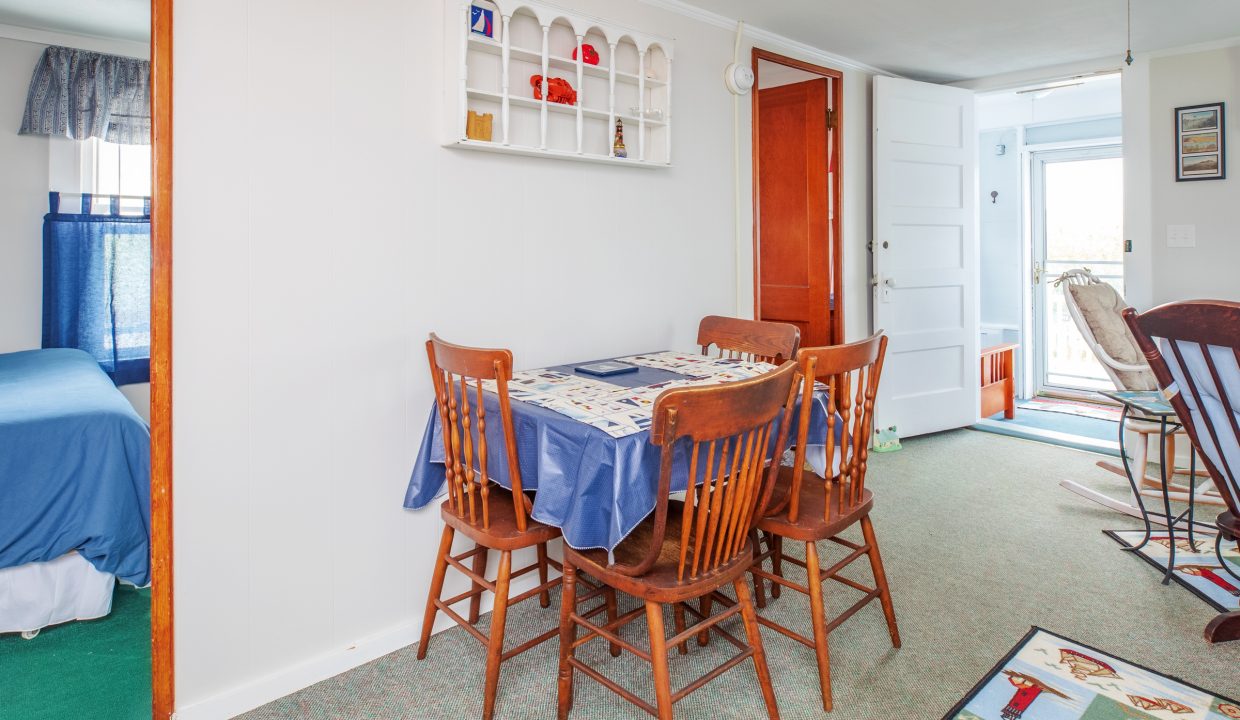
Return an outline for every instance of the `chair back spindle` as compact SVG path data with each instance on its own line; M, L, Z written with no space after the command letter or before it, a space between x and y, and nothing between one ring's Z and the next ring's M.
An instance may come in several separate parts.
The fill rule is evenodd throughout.
M781 413L795 392L796 363L789 361L770 373L742 381L715 386L674 389L663 392L655 402L650 442L662 448L653 537L643 559L635 565L615 567L617 572L635 577L647 573L658 559L668 526L669 493L673 485L673 458L679 445L687 450L686 494L680 517L678 582L690 582L730 562L741 553L769 498L778 472L778 462L767 463L769 448L783 448L787 442L789 413Z
M1225 501L1231 517L1240 530L1240 303L1210 300L1167 303L1140 315L1130 307L1123 314L1168 401L1175 411Z
M487 470L491 450L488 440L488 416L484 383L490 381L495 383L503 442L518 529L525 532L528 501L523 494L507 384L511 377L513 361L511 352L505 349L486 349L465 347L448 343L432 334L426 344L444 446L446 479L450 508L459 516L486 529L490 529L490 475Z
M704 355L709 355L713 346L717 356L748 361L778 364L793 358L800 344L800 330L793 324L751 320L718 316L705 316L699 324L698 342Z
M870 436L872 432L874 405L886 351L887 337L880 331L868 339L850 344L817 348L802 348L797 354L802 376L801 402L793 468L803 468L811 445L823 446L823 461L824 521L829 523L834 519L848 514L856 505L864 501ZM827 416L825 437L810 437L810 418L817 381L827 385ZM789 522L795 523L798 519L803 473L793 472L789 497L785 498ZM783 509L777 505L774 511L779 512Z

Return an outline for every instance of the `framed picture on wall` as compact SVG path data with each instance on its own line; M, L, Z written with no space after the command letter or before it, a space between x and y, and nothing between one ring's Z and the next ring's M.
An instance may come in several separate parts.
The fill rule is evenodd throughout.
M1224 102L1210 104L1180 107L1175 109L1175 136L1176 144L1175 161L1176 181L1187 181L1226 179L1225 158L1225 125Z

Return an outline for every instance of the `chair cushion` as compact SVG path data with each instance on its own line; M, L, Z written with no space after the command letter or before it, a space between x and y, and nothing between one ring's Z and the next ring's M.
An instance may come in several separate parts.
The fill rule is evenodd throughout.
M1098 344L1112 359L1125 364L1146 366L1145 360L1120 313L1128 305L1112 286L1106 283L1076 284L1069 283L1066 287ZM1103 364L1105 369L1123 390L1134 391L1156 390L1158 385L1150 370L1135 371L1119 370Z

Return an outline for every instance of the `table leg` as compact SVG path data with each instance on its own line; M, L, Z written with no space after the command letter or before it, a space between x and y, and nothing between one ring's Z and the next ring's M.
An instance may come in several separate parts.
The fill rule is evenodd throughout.
M1176 550L1175 539L1175 527L1176 521L1171 514L1170 491L1168 485L1169 479L1167 469L1167 421L1165 416L1160 419L1159 451L1160 455L1160 473L1163 489L1163 500L1165 515L1169 520L1168 525L1169 553L1167 567L1162 584L1168 585L1174 571Z
M1132 551L1140 550L1149 542L1152 532L1152 527L1138 486L1134 478L1126 450L1125 435L1126 420L1129 414L1129 407L1124 404L1119 422L1119 443L1124 470L1133 492L1134 499L1140 511L1144 526L1144 536L1141 542L1135 546L1122 549Z

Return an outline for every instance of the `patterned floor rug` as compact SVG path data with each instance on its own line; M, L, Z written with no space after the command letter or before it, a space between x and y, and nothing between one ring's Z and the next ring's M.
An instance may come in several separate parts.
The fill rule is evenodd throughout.
M1039 628L1034 627L943 720L1145 720L1163 717L1173 717L1197 720L1240 720L1240 703L1156 672Z
M1177 530L1176 541L1176 565L1173 578L1216 610L1224 612L1240 609L1240 580L1228 573L1221 565L1214 551L1214 535L1198 535L1194 538L1196 547L1190 547L1187 537ZM1161 535L1156 527L1150 542L1134 553L1164 574L1169 556L1169 538L1164 530ZM1125 547L1133 547L1141 542L1145 532L1139 530L1123 531L1108 530L1103 532ZM1240 553L1233 542L1229 548L1225 543L1222 556L1234 573L1240 574Z

